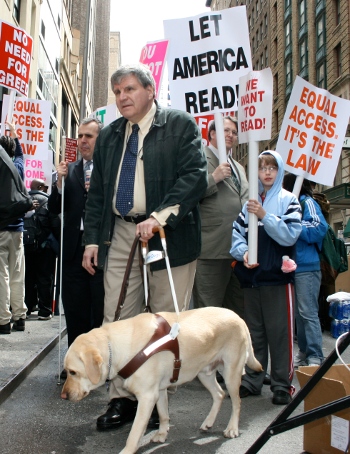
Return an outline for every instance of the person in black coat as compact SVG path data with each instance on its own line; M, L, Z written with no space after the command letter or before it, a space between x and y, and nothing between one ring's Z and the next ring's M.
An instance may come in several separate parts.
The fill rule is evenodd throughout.
M90 164L90 171L93 167L93 156L96 139L102 127L102 123L93 118L87 118L81 121L78 131L78 150L83 158L69 164L65 161L61 161L57 167L57 182L53 189L48 201L49 211L57 214L61 213L62 184L64 179L64 206L63 221L64 225L63 234L62 269L62 300L66 321L68 337L68 347L72 344L76 337L94 328L101 326L103 321L104 301L103 270L96 270L95 276L90 274L82 267L82 261L84 250L82 239L84 227L85 205L88 194L89 183L85 183L84 175L86 166ZM60 376L64 378L64 373Z

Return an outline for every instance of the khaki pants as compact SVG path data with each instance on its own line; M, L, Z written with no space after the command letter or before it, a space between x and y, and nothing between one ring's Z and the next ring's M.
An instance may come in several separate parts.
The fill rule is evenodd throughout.
M23 232L0 231L0 325L4 325L10 322L11 317L15 320L26 317L27 308L24 302L24 291L25 287L24 283L25 273L24 250L23 241ZM10 311L10 305L12 312Z
M126 267L132 244L134 240L136 229L135 225L116 218L115 228L110 249L108 255L104 276L105 296L104 323L113 322ZM151 273L148 269L150 298L150 304L153 314L162 311L171 312L175 310L169 282L167 269ZM144 291L139 263L138 251L136 252L130 275L127 293L120 317L123 320L140 314L144 308ZM196 260L186 265L171 269L178 305L180 311L187 310L189 306L196 267ZM110 398L121 397L132 397L122 387L123 380L117 376L111 383L110 390Z

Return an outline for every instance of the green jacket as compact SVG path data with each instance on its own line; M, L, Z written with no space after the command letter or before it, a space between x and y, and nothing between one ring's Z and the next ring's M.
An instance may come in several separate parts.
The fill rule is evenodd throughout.
M178 216L172 214L168 217L165 232L169 259L172 267L180 266L191 262L199 256L201 247L201 227L198 204L207 187L207 163L202 148L200 131L192 117L187 113L171 109L163 109L158 104L153 124L144 140L143 147L144 173L146 196L146 212L147 218L154 211L158 212L169 206L180 204ZM93 159L94 164L86 207L84 230L85 244L99 244L98 265L103 268L113 232L115 216L112 210L112 199L114 194L116 177L121 160L127 120L123 116L102 129L97 139ZM149 250L162 250L158 234L149 241ZM152 270L165 269L165 261L161 260L150 265Z

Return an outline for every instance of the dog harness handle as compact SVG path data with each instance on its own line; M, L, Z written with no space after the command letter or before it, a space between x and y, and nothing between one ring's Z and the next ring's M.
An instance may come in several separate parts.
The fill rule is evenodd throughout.
M170 333L171 329L170 325L163 317L158 314L155 314L157 327L153 335L147 345L130 360L118 373L123 379L127 379L153 355L161 351L169 351L173 353L175 357L173 371L173 376L170 380L171 383L175 383L178 381L179 373L181 366L181 360L179 357L179 344L177 338L169 340L152 351L147 355L144 351L155 342Z

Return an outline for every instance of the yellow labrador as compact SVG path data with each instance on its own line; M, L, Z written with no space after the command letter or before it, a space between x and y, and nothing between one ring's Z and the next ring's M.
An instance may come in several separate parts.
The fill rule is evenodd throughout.
M227 427L224 432L224 437L233 438L239 435L238 423L240 412L239 390L242 372L245 364L255 371L262 371L262 367L254 356L249 331L244 321L232 311L223 308L209 307L182 312L179 317L180 331L178 338L182 363L179 376L178 385L192 380L197 376L212 395L213 403L210 411L200 429L207 430L213 425L222 403L225 393L216 380L216 370L219 369L224 378L232 403L232 413ZM69 348L64 361L64 365L68 375L61 394L61 398L78 401L87 396L91 390L104 384L108 376L113 379L129 360L135 356L150 340L156 328L155 315L146 313L129 319L107 324L86 334L80 335ZM124 388L137 397L138 403L137 411L123 454L135 453L143 436L154 405L157 404L160 422L159 430L153 437L152 442L165 442L169 428L169 420L167 392L173 374L174 354L168 351L163 351L152 356L132 375L124 381ZM166 319L171 326L178 320L175 313L164 312L159 314Z

